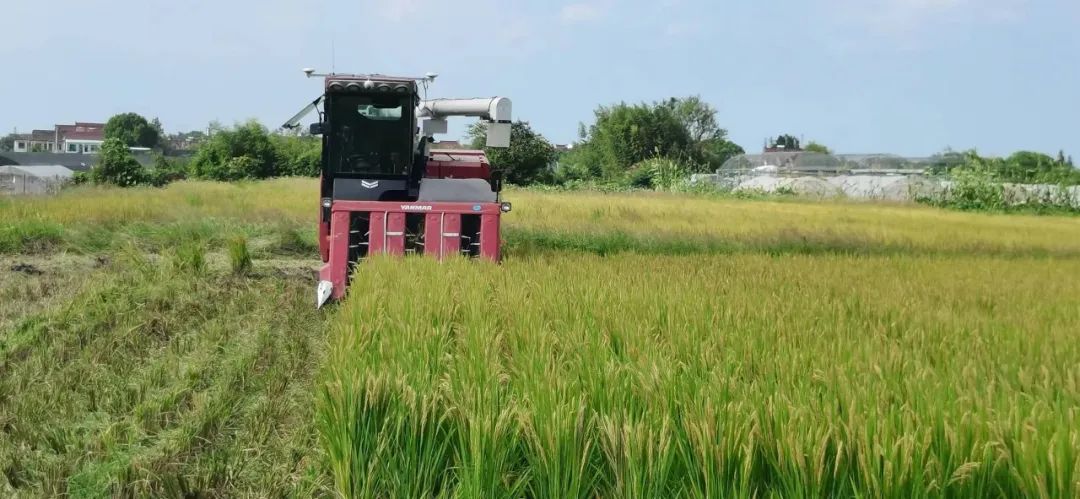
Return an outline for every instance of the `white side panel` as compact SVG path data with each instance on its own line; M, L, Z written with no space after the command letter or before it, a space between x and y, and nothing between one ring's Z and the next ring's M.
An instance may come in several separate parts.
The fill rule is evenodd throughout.
M448 121L445 119L429 119L422 122L422 134L425 136L433 136L437 134L446 134L448 130Z
M510 146L511 127L511 123L497 123L489 122L487 125L487 147L500 148L505 148Z

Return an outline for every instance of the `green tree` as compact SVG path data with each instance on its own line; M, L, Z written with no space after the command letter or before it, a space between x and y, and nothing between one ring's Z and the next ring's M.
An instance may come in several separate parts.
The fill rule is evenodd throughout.
M121 139L113 137L105 139L100 153L97 158L97 163L91 168L89 176L90 181L95 184L108 184L127 187L145 183L147 179L147 171L136 161L129 148Z
M1049 155L1028 151L1019 151L1006 158L997 172L1004 181L1023 183L1055 180L1056 175L1063 165Z
M707 171L714 171L719 168L729 159L745 152L742 147L728 140L728 131L718 125L717 110L698 96L692 96L684 98L671 98L660 105L669 108L685 129L691 141L685 155L686 163L692 173L701 173Z
M832 152L828 147L815 141L811 141L802 149L807 152L826 154L831 154Z
M152 127L157 134L157 140L155 146L153 146L164 154L168 154L170 150L168 137L159 118L155 117L150 122L151 129Z
M16 134L12 133L0 138L0 151L7 152L13 151L14 147Z
M588 140L575 145L572 149L558 156L553 178L554 182L561 184L578 181L586 181L602 177L603 173L602 167L603 159L595 147Z
M484 149L495 171L499 173L506 182L517 185L526 185L534 183L551 181L552 176L551 167L557 156L554 147L541 135L533 130L527 122L517 121L511 125L511 139L509 148L485 148L486 124L478 122L468 128L467 136L473 149Z
M284 176L301 176L314 177L319 175L321 168L321 152L322 142L318 137L299 135L272 135L271 139L276 152L276 174Z
M601 107L595 111L596 121L590 131L590 146L595 147L605 176L613 178L622 176L635 165L646 159L654 157L681 157L688 153L692 140L687 129L669 106L654 106L645 104L631 105L621 103L610 107Z
M697 145L700 157L699 161L695 161L692 169L692 173L702 173L705 171L715 171L732 158L733 158L745 153L745 150L737 144L725 138L718 138L705 141Z
M213 127L214 133L199 146L190 164L190 174L195 177L220 180L260 179L278 175L276 167L278 156L267 129L256 121L252 120L229 129L218 126Z
M105 137L118 139L128 147L144 147L153 148L159 145L160 136L158 130L141 115L134 113L123 113L111 117L106 124L104 131Z
M684 98L672 98L661 105L668 108L683 126L693 143L699 143L709 140L727 137L727 131L719 126L716 117L717 112L711 105L701 100L699 96L692 96Z
M779 148L788 151L798 151L802 150L801 148L799 139L789 134L784 134L777 137L772 143L772 147Z

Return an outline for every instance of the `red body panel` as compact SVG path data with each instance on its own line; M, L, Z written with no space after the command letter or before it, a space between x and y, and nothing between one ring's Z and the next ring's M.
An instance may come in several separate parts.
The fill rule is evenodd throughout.
M400 256L404 254L405 230L405 213L401 212L389 212L386 214L387 226L385 236L386 241L385 248L385 252L391 255Z
M428 158L425 175L428 178L472 178L487 179L491 178L491 170L485 152L476 150L431 150Z
M456 255L460 249L461 214L453 213L430 213L426 215L425 228L425 254L441 260L448 255Z
M330 247L329 241L330 239L330 222L320 222L318 238L320 254L323 262L329 261Z
M480 215L480 242L478 252L481 259L496 261L500 260L500 218L502 213L500 203L410 202L345 201L333 201L331 209L331 221L328 234L329 259L320 272L320 279L331 282L333 299L341 299L345 295L349 269L350 218L352 212L365 212L370 214L370 224L367 242L369 255L385 254L404 255L406 215L412 213L424 214L425 228L424 255L430 257L442 259L460 252L460 235L463 215Z
M329 238L330 245L329 260L323 267L320 273L320 279L331 282L333 286L333 298L338 299L344 295L344 286L347 280L349 252L348 250L350 217L348 212L333 212L331 216L331 230Z

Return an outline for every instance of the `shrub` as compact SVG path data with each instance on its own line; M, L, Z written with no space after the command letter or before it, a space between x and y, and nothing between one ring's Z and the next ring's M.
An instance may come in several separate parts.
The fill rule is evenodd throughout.
M278 159L276 150L265 127L253 120L236 126L231 129L220 129L199 147L190 165L190 173L196 177L218 180L234 180L267 178L275 175L275 165Z
M321 141L318 137L302 136L291 136L275 135L270 137L275 149L276 156L275 175L282 176L301 176L314 177L319 175L321 166Z
M187 177L185 166L178 160L171 160L161 155L155 155L153 165L147 173L147 180L150 185L159 187L164 186L172 182L183 180Z
M649 188L671 192L684 191L690 184L689 180L691 168L684 162L671 158L658 156L643 161L633 166L627 173L627 184L632 187Z
M129 148L120 139L110 138L104 141L97 164L90 170L89 177L90 181L95 184L109 184L123 187L127 187L147 183L148 176L144 167L136 161Z

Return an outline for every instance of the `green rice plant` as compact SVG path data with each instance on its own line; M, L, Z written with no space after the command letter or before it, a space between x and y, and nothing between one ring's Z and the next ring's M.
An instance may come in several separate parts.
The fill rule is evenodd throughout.
M233 273L237 275L245 275L251 272L253 264L251 255L248 249L247 239L243 236L236 236L230 240L228 248L230 267Z
M339 494L361 497L393 497L415 468L392 465L385 448L404 448L425 464L422 485L407 492L419 496L502 497L1073 497L1080 492L1080 370L1080 313L1070 297L1080 295L1080 260L1034 258L735 254L723 256L591 256L562 253L556 258L523 256L496 266L463 262L389 261L377 258L362 265L335 322L319 405L320 429ZM389 428L428 427L431 413L440 414L438 432L404 433ZM378 411L349 400L370 399L377 386ZM432 405L420 412L402 400L422 400Z
M308 268L318 264L312 207L318 183L306 179L236 184L181 181L160 189L119 190L82 186L55 197L0 201L0 253L44 270L41 275L0 272L0 496L26 496L673 497L1077 497L1080 479L1078 361L1080 225L1075 217L963 213L926 207L679 195L646 191L568 192L509 189L503 194L516 208L504 217L507 257L503 264L372 259L359 266L344 305L314 312ZM216 271L237 235L279 257L266 263L289 271L236 280Z
M669 249L690 247L697 253L755 252L805 247L810 251L829 252L834 248L868 254L1012 255L1017 256L1074 256L1080 254L1077 217L1062 216L992 215L944 210L924 206L801 200L749 199L640 191L603 193L508 189L503 196L514 204L514 211L502 217L507 239L529 242L528 248L545 251L569 246L573 249L623 245L664 255ZM196 237L205 240L210 248L222 247L232 234L243 231L250 239L271 239L272 253L288 256L316 254L313 207L318 198L318 182L310 179L279 179L241 184L183 181L158 189L114 189L82 186L55 197L34 197L0 205L0 253L39 253L59 248L85 254L109 248L112 241L131 241L144 244L147 250L159 251Z
M174 271L178 273L188 273L196 275L203 274L206 270L207 266L206 261L206 248L198 241L193 241L180 244L173 249L170 255L170 262Z

